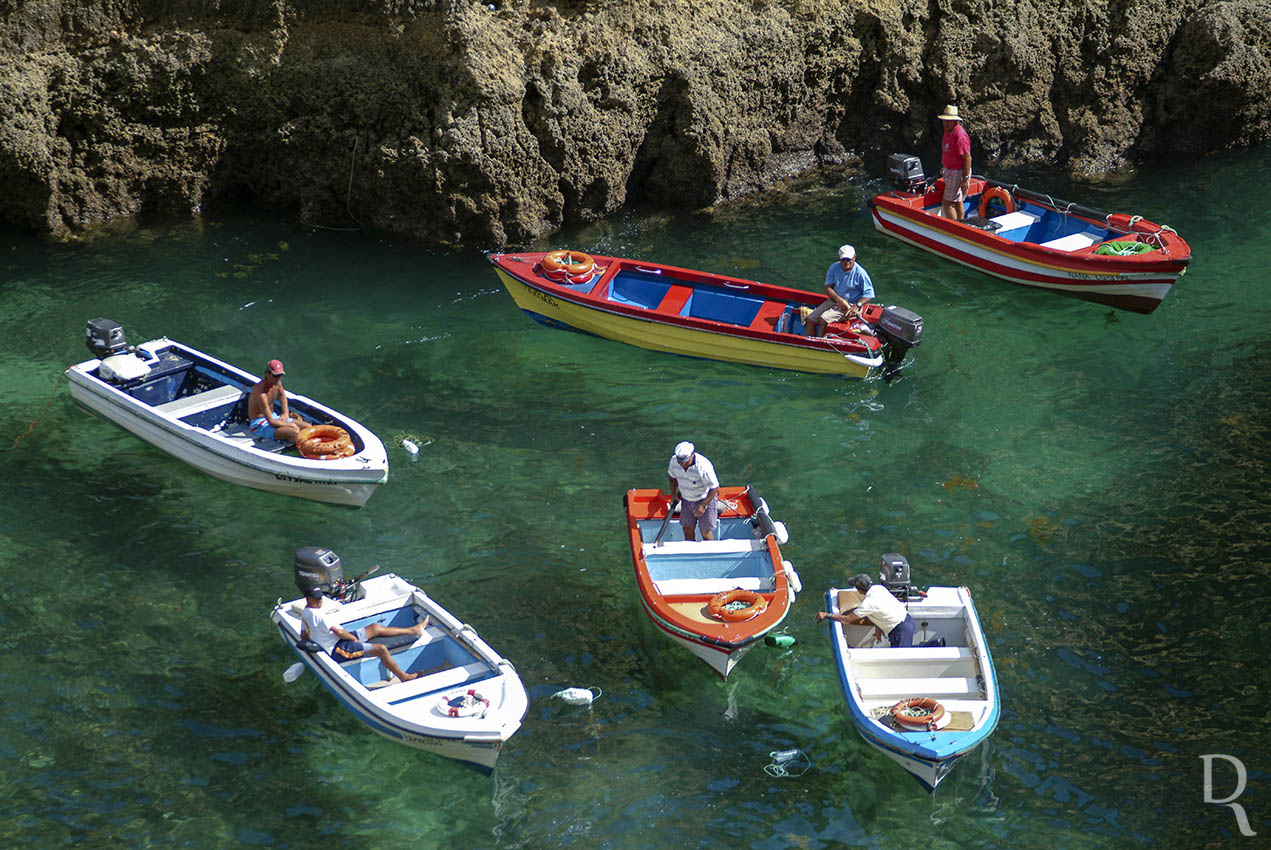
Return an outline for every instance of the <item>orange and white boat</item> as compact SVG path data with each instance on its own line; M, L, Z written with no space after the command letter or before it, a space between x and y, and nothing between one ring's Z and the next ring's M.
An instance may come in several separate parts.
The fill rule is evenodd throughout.
M686 541L665 491L650 489L632 489L624 496L636 582L645 611L658 629L702 659L724 679L745 653L784 620L802 585L791 563L783 559L779 547L789 539L784 524L771 520L766 502L748 487L719 487L719 520L715 540Z

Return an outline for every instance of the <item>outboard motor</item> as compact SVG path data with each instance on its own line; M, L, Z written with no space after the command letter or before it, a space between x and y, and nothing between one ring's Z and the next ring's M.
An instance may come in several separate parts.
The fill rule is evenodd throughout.
M338 596L342 593L344 584L341 558L333 551L322 547L307 546L296 551L294 566L295 582L301 593L306 595L311 588L319 586L327 596Z
M125 332L123 326L112 320L104 318L96 318L88 321L86 329L86 344L95 357L103 360L112 355L117 354L125 350L127 346Z
M879 580L896 598L903 602L911 598L916 599L921 597L922 593L910 583L910 566L904 556L896 553L886 553L882 557Z
M894 183L899 189L913 193L922 193L927 182L921 161L917 156L905 154L891 154L888 159L888 169Z
M150 373L150 366L135 353L136 349L127 345L124 329L118 322L104 318L89 320L86 327L86 345L100 361L97 371L102 380L115 384L124 384L144 378Z
M886 345L885 352L886 363L890 366L898 365L910 349L920 344L922 337L922 317L905 308L896 306L887 306L875 326L878 335Z

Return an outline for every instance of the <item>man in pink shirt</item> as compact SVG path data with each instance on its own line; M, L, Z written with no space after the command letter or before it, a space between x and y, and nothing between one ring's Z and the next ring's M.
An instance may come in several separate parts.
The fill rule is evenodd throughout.
M941 215L956 220L963 220L971 173L971 147L969 137L963 126L956 105L948 105L938 117L943 123L942 152L942 163L944 186Z

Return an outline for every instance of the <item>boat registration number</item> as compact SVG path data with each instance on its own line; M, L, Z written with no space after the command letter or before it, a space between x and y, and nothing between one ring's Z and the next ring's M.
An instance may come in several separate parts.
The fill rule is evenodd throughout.
M553 307L559 307L558 302L552 297L532 287L527 287L531 295L543 301L547 304Z

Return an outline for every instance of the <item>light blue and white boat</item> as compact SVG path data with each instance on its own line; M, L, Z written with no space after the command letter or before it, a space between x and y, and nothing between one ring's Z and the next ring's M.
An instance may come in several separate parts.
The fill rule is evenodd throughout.
M975 749L995 730L1000 714L998 686L992 660L969 591L966 587L930 587L925 594L899 592L916 623L915 644L942 637L946 646L891 648L885 639L876 643L873 625L847 625L831 620L830 638L840 682L851 721L865 741L914 775L931 792L960 758ZM860 602L860 594L853 589L831 588L827 594L827 612L847 613ZM908 581L906 563L904 581Z
M512 664L482 640L472 626L462 623L416 586L394 574L353 582L351 590L341 585L333 597L324 598L322 609L327 621L352 631L372 623L409 629L427 616L430 622L422 636L375 639L389 645L392 657L405 672L426 674L401 683L374 657L341 662L300 637L305 598L278 603L270 615L284 642L298 654L305 668L314 673L345 708L373 731L391 740L472 765L488 773L492 770L504 743L518 730L528 707L528 696ZM330 550L309 550L329 560L339 561Z

